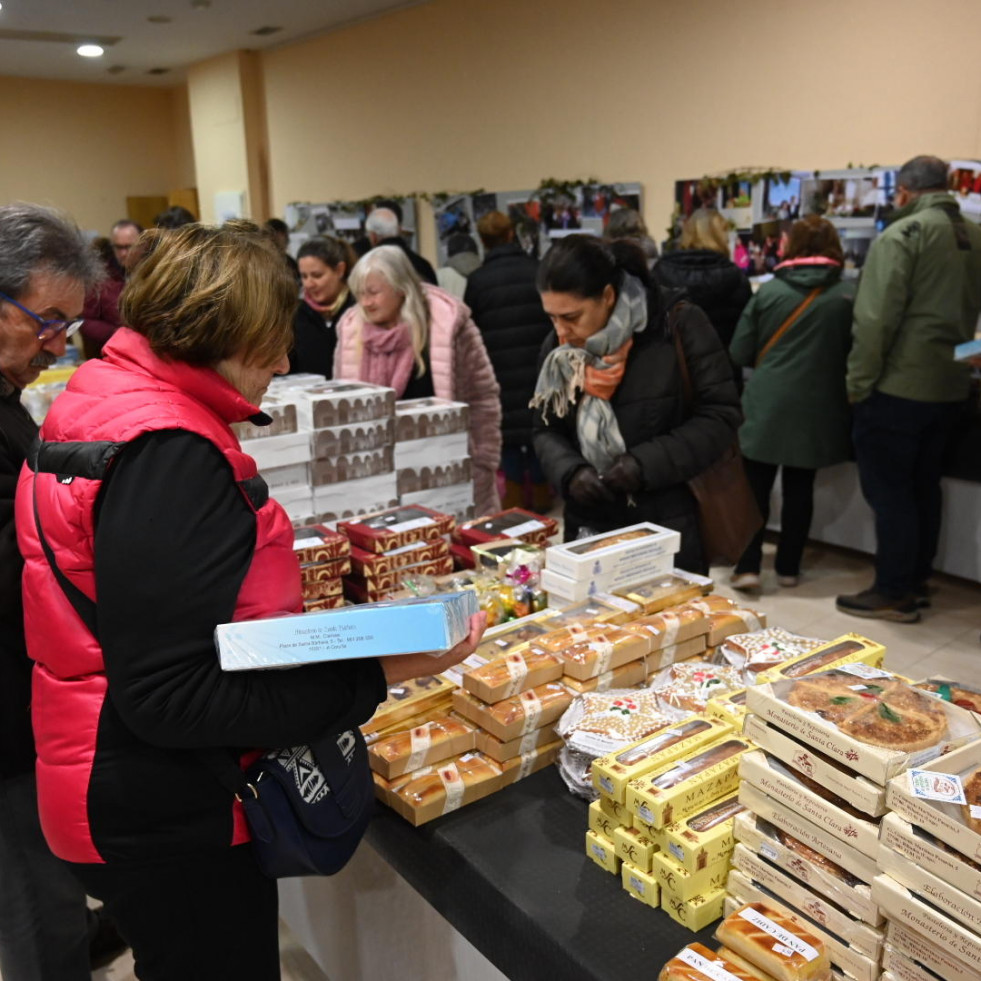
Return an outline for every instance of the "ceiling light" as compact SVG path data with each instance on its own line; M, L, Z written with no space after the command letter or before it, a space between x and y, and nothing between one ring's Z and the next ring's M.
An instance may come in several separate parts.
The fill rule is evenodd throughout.
M77 47L77 54L83 57L90 58L96 58L102 56L104 53L104 49L100 45L94 44L82 44Z

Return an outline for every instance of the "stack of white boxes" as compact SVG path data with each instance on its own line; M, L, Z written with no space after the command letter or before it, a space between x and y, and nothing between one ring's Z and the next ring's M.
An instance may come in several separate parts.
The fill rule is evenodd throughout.
M404 505L419 505L452 515L458 522L474 518L474 500L471 461L469 455L469 407L463 403L433 397L400 401L395 404L395 463L400 501Z

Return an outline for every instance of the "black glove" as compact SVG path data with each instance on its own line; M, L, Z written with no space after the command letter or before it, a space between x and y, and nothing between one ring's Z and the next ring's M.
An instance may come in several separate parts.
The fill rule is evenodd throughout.
M574 502L584 506L597 507L613 503L615 498L612 492L606 487L595 469L591 466L584 466L575 472L568 485L568 495Z
M617 458L611 467L602 475L601 479L604 485L612 490L628 495L634 493L641 489L643 476L640 464L631 454L625 453Z

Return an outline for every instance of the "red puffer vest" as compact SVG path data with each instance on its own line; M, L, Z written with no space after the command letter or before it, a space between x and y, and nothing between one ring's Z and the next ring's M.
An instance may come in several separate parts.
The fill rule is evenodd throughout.
M26 561L23 582L28 653L35 660L32 711L37 750L38 799L43 831L56 856L81 864L102 862L89 825L87 794L96 748L96 734L108 684L101 648L73 608L53 575L36 533L33 496L35 489L41 526L63 574L88 597L95 600L93 510L107 464L122 445L149 431L186 430L208 439L221 450L243 492L257 477L256 463L243 452L228 423L247 419L259 411L212 369L158 359L142 336L124 327L106 344L103 361L89 361L77 371L52 407L40 432L45 445L78 442L89 444L99 442L98 466L83 467L70 479L41 467L37 477L26 465L18 487L16 518L20 547ZM256 509L256 544L250 567L239 593L234 619L242 620L301 609L300 585L290 521L279 504L269 498ZM248 840L247 827L239 805L234 804L232 845Z

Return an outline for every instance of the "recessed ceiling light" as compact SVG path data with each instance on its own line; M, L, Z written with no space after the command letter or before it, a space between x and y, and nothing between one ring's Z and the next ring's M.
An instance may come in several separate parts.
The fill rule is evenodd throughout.
M82 44L77 47L77 54L83 57L90 58L96 58L102 56L104 53L104 49L100 45L94 44Z

